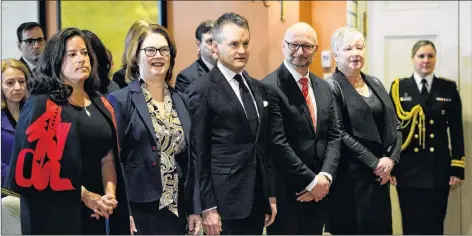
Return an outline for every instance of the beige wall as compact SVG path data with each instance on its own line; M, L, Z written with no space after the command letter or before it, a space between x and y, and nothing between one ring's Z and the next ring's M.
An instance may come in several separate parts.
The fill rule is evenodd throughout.
M226 12L235 12L247 18L249 22L251 34L250 51L251 55L246 69L253 77L261 79L274 70L282 63L283 57L281 51L283 36L287 27L301 20L312 25L318 32L320 50L329 49L329 39L334 30L346 23L346 10L345 1L284 1L284 11L285 21L281 22L281 9L279 1L267 1L271 7L264 6L263 1L168 1L168 27L176 42L178 49L178 53L174 70L174 76L197 59L197 53L194 32L200 22L210 19L214 20ZM322 71L319 52L311 68L317 75L322 76Z

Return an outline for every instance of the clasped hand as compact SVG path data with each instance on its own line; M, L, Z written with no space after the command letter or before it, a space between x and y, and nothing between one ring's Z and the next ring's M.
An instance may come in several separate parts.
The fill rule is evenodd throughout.
M109 219L109 215L113 214L113 210L117 207L118 203L114 194L108 194L101 196L97 194L84 189L84 192L82 196L82 200L86 206L94 212L91 216L92 217L99 219L100 217L104 217L105 219Z
M380 158L379 162L374 172L379 178L377 179L380 181L381 185L383 185L389 181L390 177L391 170L392 170L394 166L394 162L391 158L387 157L383 157L381 158Z
M295 194L299 197L297 197L297 201L302 202L309 202L314 200L316 202L321 201L329 192L330 182L326 176L321 174L320 173L318 181L315 186L311 191L304 190L301 192Z

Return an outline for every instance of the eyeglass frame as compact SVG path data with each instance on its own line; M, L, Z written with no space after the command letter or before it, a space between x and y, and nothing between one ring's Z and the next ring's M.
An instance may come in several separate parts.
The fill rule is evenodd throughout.
M285 40L284 40L287 45L289 50L293 52L297 52L300 48L301 47L302 47L302 51L305 52L313 52L316 46L317 45L303 44L299 44L291 43ZM296 49L294 50L290 49L291 45L296 45ZM305 46L309 46L312 48L308 50L307 50L303 47Z
M37 45L41 45L45 44L46 40L46 39L41 37L39 38L27 38L29 39L20 40L21 43L25 42L24 43L25 45L30 46L34 46L36 42L37 43L39 44ZM31 44L30 44L27 42L31 42Z
M150 46L152 47L147 47L140 49L140 51L142 50L144 51L146 56L150 57L154 57L157 53L159 50L159 54L163 57L169 56L171 54L172 48L173 47L167 46L163 46L159 48L157 48ZM152 55L147 55L149 54L145 51L150 48L154 49L157 51ZM162 48L167 48L169 49L169 53L167 55L163 55L161 51L161 49L164 49Z

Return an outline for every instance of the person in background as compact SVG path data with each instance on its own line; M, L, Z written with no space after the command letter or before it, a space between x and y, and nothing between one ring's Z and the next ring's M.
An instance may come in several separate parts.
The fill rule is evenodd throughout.
M197 49L198 53L198 59L193 63L178 74L176 78L175 88L181 92L185 92L188 86L194 81L205 75L216 65L217 57L213 51L212 40L212 30L214 25L214 21L208 20L200 23L197 28L195 33Z
M124 50L121 59L122 64L120 69L113 74L112 80L116 82L120 88L123 88L127 86L130 81L126 81L125 78L127 63L127 59L126 54L127 52L132 39L139 30L148 26L153 23L151 21L143 19L135 22L131 25L125 38L124 45Z
M392 218L389 181L391 172L394 165L399 163L402 138L399 122L396 118L394 108L387 92L379 79L361 72L364 62L364 51L365 43L363 34L353 27L341 27L333 33L331 41L332 49L337 66L335 71L328 80L338 103L340 117L342 121L341 130L342 153L338 169L337 179L331 187L329 198L329 225L331 234L392 234Z
M110 79L109 73L112 67L112 62L110 58L111 54L108 54L108 50L107 50L102 42L97 35L92 32L88 30L82 30L86 38L90 43L92 48L92 52L94 53L97 60L97 74L99 78L100 82L100 86L98 90L101 93L105 96L110 93L119 89L119 87L115 82Z
M250 34L248 20L235 13L225 13L216 20L212 33L214 47L218 56L217 65L205 76L195 81L192 85L195 89L190 90L190 112L192 120L192 140L199 165L202 209L204 232L209 235L234 234L262 235L264 226L271 225L276 216L275 182L272 161L267 153L269 140L268 127L269 116L264 85L259 81L244 73L243 70L249 59L249 50Z
M395 167L391 180L392 184L397 186L399 200L402 216L403 234L411 234L418 235L422 234L437 235L444 234L444 222L447 210L449 192L451 187L458 186L464 178L465 158L461 99L455 82L435 75L434 71L437 55L435 44L428 40L420 40L414 44L411 55L414 71L413 76L393 81L390 95L395 105L397 116L404 123L411 123L403 128L404 141L401 154L401 163Z
M2 187L10 165L11 152L13 145L16 125L19 118L20 112L27 96L27 81L29 80L30 76L27 66L18 60L14 59L7 59L2 60L1 71L1 164L1 179Z
M277 178L278 215L274 223L267 230L268 234L304 234L321 235L328 215L328 204L326 198L336 173L340 155L340 139L339 122L335 108L337 104L328 83L309 71L309 67L316 53L318 47L316 31L308 24L299 22L287 29L282 44L282 51L285 58L279 68L264 78L263 82L267 87L270 122L271 144L269 149L276 168Z
M19 60L24 63L28 67L30 76L34 76L33 72L36 66L42 52L43 52L46 41L44 33L45 31L43 27L39 24L35 22L24 22L17 28L18 48L21 52L21 57Z
M22 234L46 234L130 234L130 218L122 167L119 156L119 149L113 109L110 103L97 92L99 79L95 74L97 61L93 54L88 54L92 49L81 30L76 28L65 28L53 36L47 43L37 65L36 74L28 85L30 95L23 108L17 124L10 168L5 181L4 187L21 195ZM109 219L109 228L106 228L105 219Z
M197 180L197 167L196 159L191 153L193 147L190 142L190 132L191 122L187 107L188 99L186 95L175 90L169 84L171 78L177 52L174 42L165 28L155 23L135 30L126 53L126 80L131 81L127 87L110 94L108 98L115 109L122 160L124 166L130 206L134 224L131 225L133 233L148 235L155 234L177 234L182 235L186 233L186 225L188 221L189 234L199 234L201 208Z

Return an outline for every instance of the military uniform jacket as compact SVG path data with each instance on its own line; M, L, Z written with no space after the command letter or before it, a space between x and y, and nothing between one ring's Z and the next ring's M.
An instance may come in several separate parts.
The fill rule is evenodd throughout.
M397 180L398 186L404 187L430 189L433 188L448 188L450 176L454 176L464 179L464 171L465 163L461 100L455 82L434 76L427 100L423 99L413 76L409 78L401 79L399 83L399 100L403 110L409 112L415 105L419 104L423 109L425 116L425 137L424 148L419 139L420 135L418 127L416 128L410 143L401 153L401 161L394 169L393 174L397 176ZM407 139L413 120L408 125L402 129L404 140ZM398 116L398 107L396 107L397 113ZM390 94L393 99L391 90ZM401 125L405 125L405 121Z

